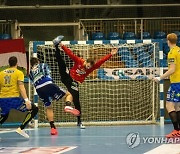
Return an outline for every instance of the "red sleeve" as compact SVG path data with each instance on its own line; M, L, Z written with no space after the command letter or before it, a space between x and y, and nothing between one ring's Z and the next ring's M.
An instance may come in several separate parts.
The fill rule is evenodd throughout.
M112 54L109 54L103 57L99 60L88 70L86 74L88 75L89 74L93 71L101 66L105 61L109 60L112 56Z
M79 61L81 59L73 53L70 49L63 45L62 47L61 45L61 47L68 56L75 62Z

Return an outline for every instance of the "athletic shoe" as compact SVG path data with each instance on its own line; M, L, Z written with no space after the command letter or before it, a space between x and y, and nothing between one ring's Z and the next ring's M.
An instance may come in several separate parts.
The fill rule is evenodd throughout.
M76 116L79 116L80 114L80 112L76 109L72 108L74 107L69 106L65 106L64 111L67 112L68 112Z
M19 127L17 130L16 128L16 132L22 136L26 138L29 138L29 136L25 131L20 129Z
M57 129L53 128L51 128L51 135L57 135L58 133Z
M61 36L57 36L54 40L53 38L53 42L54 46L58 45L64 37L63 35L59 35Z
M82 123L78 123L77 126L81 129L85 129L85 127Z
M169 138L180 137L180 132L177 130L173 130L172 132L166 135L166 138Z

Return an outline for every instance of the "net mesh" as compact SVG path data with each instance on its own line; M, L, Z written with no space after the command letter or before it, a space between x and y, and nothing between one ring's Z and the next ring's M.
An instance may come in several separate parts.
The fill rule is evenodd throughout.
M97 122L101 123L116 122L128 122L133 123L134 121L142 123L143 122L155 122L159 116L159 110L158 85L148 79L158 73L157 70L159 64L158 59L158 44L154 43L144 44L140 43L138 44L118 44L114 45L118 48L118 53L109 60L104 63L101 67L90 74L86 79L84 83L80 84L79 88L82 111L82 120L86 122ZM110 44L92 45L87 44L85 45L80 45L76 44L74 45L66 45L77 55L85 59L90 57L96 60L109 53L114 46ZM54 47L50 45L38 45L37 56L42 63L46 63L50 66L52 73L52 78L57 85L65 88L61 82L56 60L54 54ZM65 103L61 100L53 103L53 107L55 115L54 116L56 122L75 122L76 118L68 114L63 111ZM39 101L39 123L46 123L47 121L45 110L43 103ZM73 65L73 61L61 51L68 69L70 69Z

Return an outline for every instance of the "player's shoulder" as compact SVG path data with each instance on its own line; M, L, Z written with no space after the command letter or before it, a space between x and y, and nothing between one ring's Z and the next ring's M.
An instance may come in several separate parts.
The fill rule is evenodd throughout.
M172 48L168 54L169 56L174 55L176 55L179 51L180 53L180 49L177 45L176 47Z
M174 54L180 51L180 48L177 46L172 49L172 53Z
M17 69L15 69L15 73L19 75L23 75L24 76L23 72Z

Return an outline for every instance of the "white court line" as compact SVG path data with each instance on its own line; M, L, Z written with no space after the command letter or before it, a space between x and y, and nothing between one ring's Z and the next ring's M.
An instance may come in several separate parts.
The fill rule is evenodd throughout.
M57 153L59 154L70 151L78 147L76 146L72 146L74 147L67 147L69 148L64 150L60 152Z
M180 154L180 144L164 144L156 148L145 153L143 154Z
M5 129L4 131L0 131L0 134L4 133L8 133L15 132L17 130L15 129ZM31 128L27 129L24 129L29 131L30 130L35 130Z

